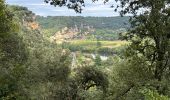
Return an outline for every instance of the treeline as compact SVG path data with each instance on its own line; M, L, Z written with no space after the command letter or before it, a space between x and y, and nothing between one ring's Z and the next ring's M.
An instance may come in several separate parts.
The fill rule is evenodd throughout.
M42 28L49 28L54 27L58 29L62 28L63 27L73 27L77 26L79 28L82 26L90 26L97 29L113 29L128 28L129 22L128 23L129 17L88 17L74 16L76 17L72 16L49 16L45 17L39 16L38 15L37 20L40 24L41 26L42 24Z

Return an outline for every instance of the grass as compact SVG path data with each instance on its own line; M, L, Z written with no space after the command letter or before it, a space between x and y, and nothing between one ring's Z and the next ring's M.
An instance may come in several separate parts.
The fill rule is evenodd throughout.
M78 46L83 46L88 48L92 48L96 47L97 43L97 41L89 40L72 40L68 42L70 43L70 44ZM101 47L115 48L128 44L128 42L127 41L123 41L117 40L115 41L99 41L101 45Z

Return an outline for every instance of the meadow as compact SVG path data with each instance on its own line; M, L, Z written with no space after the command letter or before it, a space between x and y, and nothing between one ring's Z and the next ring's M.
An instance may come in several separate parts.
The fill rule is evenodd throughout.
M126 41L117 40L113 41L102 41L88 40L72 40L68 42L72 45L78 46L82 46L88 48L88 47L91 48L97 47L97 45L100 47L115 48L126 45L127 44L129 43Z

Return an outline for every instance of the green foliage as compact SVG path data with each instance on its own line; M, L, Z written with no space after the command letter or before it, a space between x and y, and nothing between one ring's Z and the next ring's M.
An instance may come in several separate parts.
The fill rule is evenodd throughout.
M111 29L113 28L107 29L100 29L102 28L98 29L97 29L92 33L87 36L89 38L87 39L95 40L96 36L98 39L99 40L110 40L108 41L118 40L119 38L119 34L120 32L124 32L126 30L121 30L120 28L122 27L117 27L119 28Z
M4 0L0 0L0 30L1 28L0 33L0 38L1 38L7 35L12 31L14 30L14 27L11 27L14 25L12 19L13 21L12 17L13 16L9 14L12 14L8 12L10 11L7 10L5 3L4 5Z
M25 7L18 6L14 6L10 5L12 6L8 6L8 8L12 13L14 16L15 20L16 20L22 23L24 21L29 22L33 22L34 18L33 20L33 16L35 16L35 14L31 11L27 9L29 8Z
M142 99L143 97L143 95L139 91L141 87L146 84L151 84L150 81L153 77L152 73L150 71L147 67L148 64L145 62L144 61L146 60L142 58L144 57L139 58L134 56L130 58L127 58L123 59L117 56L117 57L114 58L113 67L111 68L110 77L110 85L109 90L112 95L108 96L108 99L119 100L135 100Z
M37 16L37 20L42 28L42 29L45 34L45 36L49 37L54 35L57 31L62 31L60 30L66 27L67 27L70 29L77 29L79 30L79 34L77 35L82 35L86 32L90 32L90 34L86 36L89 39L96 39L96 36L101 38L98 39L100 40L114 40L118 39L118 33L123 31L124 32L126 30L120 30L122 29L126 29L130 26L128 24L126 25L123 23L128 23L129 17L93 17L84 17L76 16L78 17L68 16L60 16L52 17L54 16L43 17L39 16L38 18ZM91 33L91 30L94 30L94 32L92 31Z
M143 1L137 0L136 2L132 1L128 1L127 3L132 4L126 7L125 6L124 1L120 1L122 2L121 6L126 8L120 13L123 15L127 13L129 13L129 11L133 11L134 16L131 20L132 28L124 37L126 39L132 42L130 46L127 50L127 56L130 57L135 54L138 57L143 58L146 60L144 62L148 64L145 68L148 68L153 75L151 81L152 81L158 80L158 84L156 85L152 85L154 84L148 82L144 85L148 84L153 87L155 87L159 95L168 93L168 95L170 94L166 91L169 91L169 86L167 85L165 86L163 85L168 83L167 79L166 74L169 73L169 63L168 65L169 55L170 51L168 46L170 45L169 42L170 41L169 34L169 11L168 13L169 7L164 7L170 4L167 0L154 0L156 1L148 0L148 2L147 3ZM150 8L149 12L147 10L139 16L136 16L137 12L137 10L141 8L143 9L143 7L146 8ZM142 5L144 6L139 6Z
M77 26L77 28L81 28L80 29L86 26L88 26L92 27L96 29L114 29L125 28L129 27L127 26L123 23L128 23L129 17L86 17L76 16L78 17L70 16L54 16L56 17L50 16L44 17L38 16L37 19L38 23L39 22L43 29L56 28L58 31L60 28L69 27L69 28Z
M42 30L50 33L46 36L50 36L64 27L74 28L77 27L82 33L86 31L85 26L89 26L95 28L96 30L92 35L91 40L79 41L72 41L69 43L65 43L60 46L49 42L43 35L40 29L31 29L27 24L31 22L35 22L33 13L24 7L12 6L8 6L8 8L12 13L7 10L6 6L2 0L0 0L0 30L0 56L0 99L6 100L35 100L39 99L54 100L104 100L145 100L168 100L170 95L169 88L170 90L169 81L169 42L169 7L165 7L170 2L167 0L146 0L148 1L136 0L132 1L128 0L118 0L123 8L120 14L132 13L134 15L131 20L132 29L122 37L131 42L126 49L123 49L124 53L123 55L120 41L117 43L109 41L99 41L105 39L112 40L117 39L117 34L112 34L114 29L118 29L121 27L126 28L122 22L126 21L130 18L110 17L106 18L92 17L52 17L48 16L47 18L42 17L38 17L38 20L44 30ZM79 51L92 53L93 52L112 54L116 52L117 56L112 57L105 61L101 61L99 54L96 58L93 66L88 66L89 62L84 61L81 67L77 68L71 68L71 57L69 49L72 51ZM81 11L76 4L79 2L83 2L80 5L84 4L83 0L72 2L71 5L66 5L80 13ZM137 16L136 13L139 8L150 8L151 10ZM63 2L56 0L50 3L54 5L64 6L64 4L69 2ZM13 20L20 24L19 28L14 24ZM97 38L98 41L90 41ZM46 0L46 2L50 2L52 0ZM103 37L97 37L101 35ZM85 60L87 58L83 56Z
M78 83L82 89L83 88L85 90L89 90L91 88L96 86L97 88L102 90L104 94L107 92L108 82L106 75L100 70L96 68L93 66L85 66L87 67L83 67L79 69L78 68L77 77Z
M132 41L132 48L143 55L151 62L151 66L149 67L154 67L155 78L160 81L161 81L164 75L164 73L166 73L165 69L169 67L168 66L166 63L166 60L168 60L169 48L168 50L169 40L169 35L168 37L169 31L169 11L168 13L169 7L164 7L166 6L170 3L169 2L168 0L158 0L154 1L148 0L148 2L138 1L135 2L133 1L126 2L132 4L127 7L125 7L126 6L122 4L123 8L124 7L127 9L123 12L122 10L122 14L125 14L129 12L128 10L132 11L133 9L134 14L134 18L131 19L131 21L133 29L129 32L125 38ZM143 5L143 7L150 8L152 10L148 11L144 11L144 13L139 16L135 16L138 9L143 8L139 5ZM132 8L130 7L135 6Z
M49 100L81 100L95 98L92 94L100 95L101 98L103 98L104 91L106 91L108 83L107 84L107 79L102 72L91 67L77 69L78 71L71 70L71 62L70 51L60 48L58 45L48 42L39 29L33 30L29 27L27 23L34 22L34 15L27 9L23 7L13 6L8 6L14 16L13 17L16 21L20 25L18 33L12 34L2 39L0 53L1 57L1 65L3 70L1 70L2 76L0 76L0 80L4 80L0 84L0 91L1 89L0 99L5 99L30 100L43 99L45 98ZM93 93L89 92L88 85L92 84L91 81L95 82L96 89L93 89ZM72 73L76 73L76 75L72 77ZM83 79L89 79L86 83ZM87 92L87 96L83 96L86 94ZM94 44L96 47L96 42ZM88 74L93 74L89 76ZM64 47L67 48L69 47Z
M95 64L96 66L100 66L102 62L102 61L99 55L98 54L95 58Z
M21 99L26 98L28 97L24 95L22 87L23 78L25 74L25 66L23 65L27 60L27 54L28 54L24 43L22 42L22 38L16 33L14 33L18 31L17 25L14 22L14 20L11 12L9 11L8 10L3 0L0 0L0 25L1 29L0 30L0 57L0 70L1 68L0 75L1 73L0 78L0 99L2 100Z
M163 95L159 95L159 93L155 91L150 90L145 88L146 89L141 90L141 91L144 95L146 100L169 100L169 98L168 97Z

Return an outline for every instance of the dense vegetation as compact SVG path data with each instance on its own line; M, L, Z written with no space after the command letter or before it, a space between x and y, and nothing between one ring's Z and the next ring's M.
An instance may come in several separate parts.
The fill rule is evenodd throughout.
M55 44L51 43L43 37L43 35L41 31L30 26L30 23L34 23L34 14L25 7L13 6L8 6L7 8L3 1L1 1L2 11L5 11L0 18L4 18L2 24L5 24L2 29L7 28L11 30L2 30L1 35L1 66L0 64L1 71L0 82L1 80L0 87L0 99L5 100L19 100L40 99L51 100L55 99L60 100L67 100L71 99L76 100L88 98L91 93L92 92L88 91L90 87L96 86L97 90L93 90L96 95L99 94L102 99L104 95L103 92L105 92L108 86L108 82L105 74L100 70L95 68L91 65L81 65L81 67L72 70L71 65L71 60L70 52L66 49L64 50ZM91 75L87 77L88 76L90 71ZM14 19L17 24L14 23Z
M120 7L123 7L121 14L131 13L134 15L130 20L132 28L127 32L121 34L121 39L125 39L127 42L120 47L121 43L110 41L101 41L100 38L95 41L90 40L75 40L65 44L59 45L54 42L50 42L44 31L39 28L35 19L35 14L30 11L25 7L15 6L9 6L5 4L4 0L0 0L0 100L169 100L170 96L170 76L169 78L170 70L170 35L169 30L170 25L169 14L170 16L169 7L165 6L169 4L169 0L143 0L136 0L132 1L128 0L117 0L121 2ZM72 0L69 7L78 12L82 11L75 4L82 4L83 0L79 0L75 2ZM64 0L44 0L51 3L53 5L65 6L67 2L60 2ZM87 48L93 49L95 56L91 56L91 54L82 52L84 48L80 47L80 49L73 51L82 45ZM63 27L68 26L64 23L70 22L65 20L62 24L52 22L53 20L51 19L52 26L48 25L45 27L52 28L54 24L58 27L63 26ZM138 8L146 8L144 7L152 9L140 15L136 15ZM101 52L108 53L108 59L103 60L99 53ZM109 23L109 26L95 26L104 28L100 30L112 30L107 27L113 28ZM101 50L102 47L107 47L113 45L110 50ZM78 19L83 17L75 17L73 19ZM43 22L47 18L42 18ZM97 33L99 36L104 34ZM99 21L100 18L94 18ZM115 49L118 49L116 53L115 55ZM107 19L112 20L112 17ZM112 56L112 49L114 54ZM41 16L38 22L40 22ZM103 18L105 21L107 18Z
M66 27L70 29L71 28L72 28L79 31L79 34L83 34L85 32L89 32L91 33L87 36L90 38L94 37L92 35L96 36L92 39L96 39L97 36L103 40L114 40L118 39L118 33L123 32L128 28L129 28L129 21L128 23L129 17L86 17L76 16L78 17L70 16L55 16L57 17L51 16L43 17L38 15L37 20L39 22L40 26L45 34L47 36L51 36L55 34L56 32L61 30L62 29ZM93 30L95 30L94 31L90 31L91 30Z
M45 29L52 28L54 27L59 30L60 28L69 27L73 27L77 26L79 28L83 27L88 26L92 27L96 29L113 29L126 28L128 27L127 23L128 24L129 17L90 17L74 16L76 17L72 16L49 16L45 17L39 16L37 18L38 23L39 21L41 26L42 24L42 28Z

